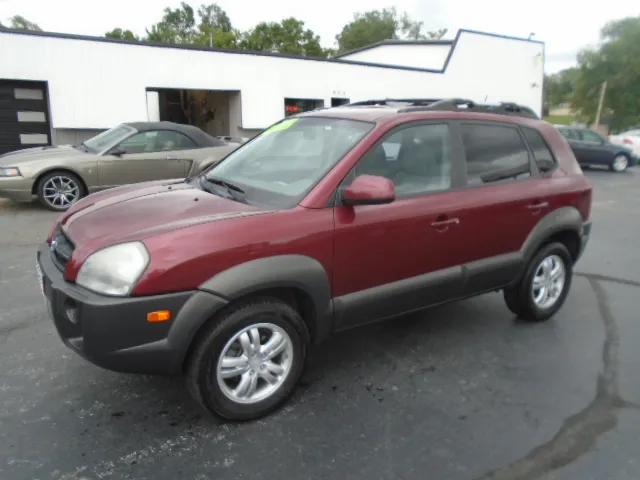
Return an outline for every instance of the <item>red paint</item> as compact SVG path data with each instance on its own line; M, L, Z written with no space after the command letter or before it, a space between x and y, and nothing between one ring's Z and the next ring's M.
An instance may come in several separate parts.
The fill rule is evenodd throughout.
M389 204L327 207L329 201L344 178L365 152L390 129L411 120L430 119L481 119L505 121L505 116L466 113L434 112L396 113L392 110L367 108L358 109L340 108L331 115L376 122L375 128L325 176L296 208L282 211L269 211L227 200L181 183L153 182L119 188L92 195L77 204L59 219L77 247L66 271L66 278L72 282L88 255L106 246L132 240L143 240L151 254L150 265L135 289L133 295L149 295L195 289L203 282L217 273L250 260L281 254L298 254L312 257L323 265L332 281L333 296L338 296L471 261L518 250L538 220L548 212L566 205L577 207L586 221L590 215L592 187L581 171L566 140L550 124L524 118L509 117L507 121L535 128L543 134L558 160L559 167L544 178L434 193L420 197L397 199ZM353 199L395 198L394 182L377 177L359 177L344 194ZM326 110L304 115L326 115Z
M370 201L390 202L394 200L396 194L395 189L395 185L392 180L383 177L368 175L361 175L357 177L345 191L344 195L344 199L353 203L364 203Z

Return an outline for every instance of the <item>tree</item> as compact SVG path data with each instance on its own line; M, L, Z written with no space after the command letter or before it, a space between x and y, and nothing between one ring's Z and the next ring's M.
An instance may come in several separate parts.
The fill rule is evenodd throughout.
M592 120L595 118L602 83L607 80L607 87L604 108L611 112L611 127L615 130L624 128L640 122L640 16L608 22L601 30L601 45L597 48L584 49L578 56L579 72L577 76L572 103L583 115Z
M207 5L201 5L198 10L198 14L200 21L198 28L199 32L193 42L200 45L205 45L231 49L237 48L241 33L232 27L232 23L226 12L216 4L211 4Z
M193 8L183 1L180 7L173 9L169 7L165 8L161 21L153 25L147 31L147 40L162 43L191 44L194 40L197 32L195 28L195 14Z
M272 22L263 22L255 26L254 28L243 34L239 46L243 49L256 51L284 53L289 54L324 58L328 55L323 49L320 43L320 37L311 30L305 28L305 22L294 18L285 18L280 23Z
M139 37L135 35L132 31L128 30L123 30L119 28L116 28L111 31L106 33L105 36L106 38L126 40L131 40L140 41Z
M545 102L550 108L564 103L570 103L572 98L579 73L579 69L575 67L572 67L544 77L544 88Z
M424 31L424 23L412 20L406 12L399 16L396 9L393 7L380 10L374 10L362 13L356 13L353 21L344 26L340 34L336 36L339 52L341 53L359 48L388 39L421 40L439 40L447 33L448 29L441 29L437 31Z
M37 31L43 31L37 24L32 22L28 20L24 17L20 15L14 15L10 20L10 27L8 28L15 29Z

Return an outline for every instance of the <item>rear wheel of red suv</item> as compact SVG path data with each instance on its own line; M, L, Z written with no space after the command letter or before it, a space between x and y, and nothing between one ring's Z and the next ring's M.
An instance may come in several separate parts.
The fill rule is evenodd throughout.
M189 360L187 368L187 385L194 398L207 410L228 420L251 420L264 416L284 403L293 392L302 372L306 356L307 344L306 326L298 313L288 305L276 299L264 298L241 303L224 313L220 318L214 319L198 341Z
M567 248L561 243L555 242L547 245L540 249L530 262L523 277L517 285L504 289L504 295L505 301L509 309L519 317L527 321L538 322L548 320L561 308L565 301L571 285L573 272L572 270L573 262Z

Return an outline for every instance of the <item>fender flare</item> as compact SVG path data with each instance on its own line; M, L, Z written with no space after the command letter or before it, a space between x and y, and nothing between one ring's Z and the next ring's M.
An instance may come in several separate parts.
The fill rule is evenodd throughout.
M533 256L539 249L549 238L558 233L564 231L571 231L576 233L580 239L584 221L581 214L575 207L562 207L552 211L540 219L525 241L521 250L526 265Z
M278 255L249 261L222 271L200 285L199 289L231 302L237 299L262 290L278 288L292 288L303 292L311 299L314 310L312 317L304 319L316 343L328 337L333 330L333 316L331 286L329 277L324 267L316 260L310 257L302 255Z

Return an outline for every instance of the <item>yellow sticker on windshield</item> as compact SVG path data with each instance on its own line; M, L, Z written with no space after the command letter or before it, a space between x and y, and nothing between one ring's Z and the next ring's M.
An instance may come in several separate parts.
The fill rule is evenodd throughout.
M295 118L293 119L285 120L271 127L264 132L264 134L268 134L274 132L285 130L289 128L299 120Z

